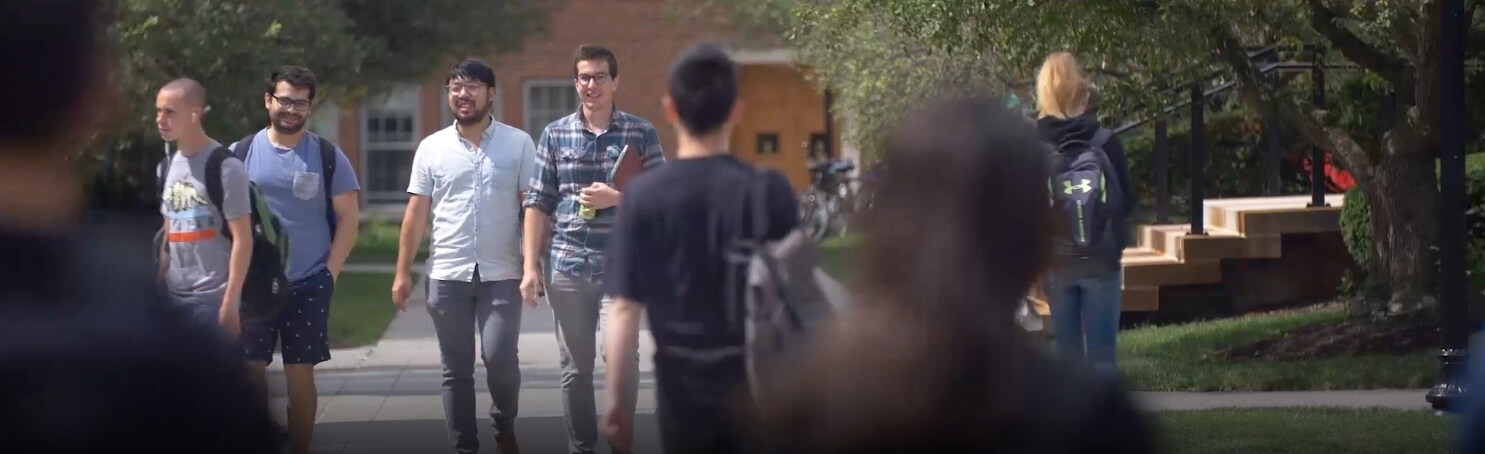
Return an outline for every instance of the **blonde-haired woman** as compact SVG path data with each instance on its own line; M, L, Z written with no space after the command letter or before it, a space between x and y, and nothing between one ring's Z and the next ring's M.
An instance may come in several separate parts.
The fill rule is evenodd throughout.
M1049 55L1040 68L1036 82L1037 128L1042 139L1051 143L1058 150L1051 174L1054 199L1058 206L1059 220L1066 222L1051 271L1044 279L1042 288L1050 306L1054 335L1059 353L1071 359L1085 359L1097 367L1117 371L1115 345L1121 309L1122 271L1120 261L1129 238L1126 222L1136 203L1122 142L1087 112L1091 90L1075 56L1065 51Z

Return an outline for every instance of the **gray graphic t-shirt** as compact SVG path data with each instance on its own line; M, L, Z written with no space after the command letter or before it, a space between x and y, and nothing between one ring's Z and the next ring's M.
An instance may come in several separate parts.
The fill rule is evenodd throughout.
M213 149L221 145L213 140L206 149L189 157L176 152L166 176L162 200L161 213L168 222L166 240L169 256L169 265L166 275L166 284L175 298L183 302L213 304L220 304L228 280L231 252L231 243L222 232L228 228L220 212L211 202L206 184L206 164ZM222 194L222 209L229 220L250 214L247 174L241 160L229 158L223 161L221 172Z

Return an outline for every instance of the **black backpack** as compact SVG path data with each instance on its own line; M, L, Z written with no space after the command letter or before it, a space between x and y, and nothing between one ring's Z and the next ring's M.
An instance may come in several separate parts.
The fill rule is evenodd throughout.
M1090 141L1073 140L1061 143L1051 155L1051 171L1048 185L1054 209L1067 221L1066 241L1061 246L1061 252L1076 256L1090 256L1113 245L1109 232L1125 201L1121 200L1122 192L1110 160L1102 147L1113 135L1109 130L1100 128Z
M253 249L247 274L244 280L239 308L241 322L247 323L274 320L290 300L290 287L286 276L288 253L288 239L276 215L269 209L256 186L250 182L248 191ZM238 159L227 147L218 147L210 152L205 168L205 183L208 199L222 218L222 235L231 240L232 234L222 211L223 194L221 170L223 163L228 159ZM157 183L157 194L163 195L171 164L177 152L171 152L160 165L160 176ZM167 232L162 228L157 238L157 250L163 250Z

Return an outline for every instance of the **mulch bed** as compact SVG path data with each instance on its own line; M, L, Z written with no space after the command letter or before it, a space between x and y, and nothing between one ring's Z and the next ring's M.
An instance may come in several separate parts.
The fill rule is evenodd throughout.
M1366 356L1396 356L1439 347L1440 337L1436 315L1428 311L1416 311L1379 319L1349 319L1306 326L1265 339L1211 353L1211 358L1226 360L1260 360L1299 361L1343 357Z

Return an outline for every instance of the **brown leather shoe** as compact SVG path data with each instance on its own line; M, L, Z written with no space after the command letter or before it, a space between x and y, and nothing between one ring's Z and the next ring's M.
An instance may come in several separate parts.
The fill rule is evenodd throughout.
M514 433L510 431L507 431L496 437L496 452L500 454L519 454L519 447Z

